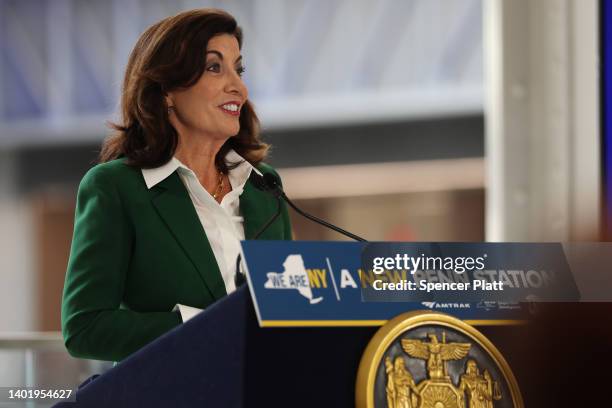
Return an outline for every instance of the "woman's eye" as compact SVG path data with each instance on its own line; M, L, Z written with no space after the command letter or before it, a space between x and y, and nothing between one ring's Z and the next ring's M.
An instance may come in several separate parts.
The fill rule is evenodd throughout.
M242 76L246 70L246 68L242 66L236 69L236 73L237 72L239 76Z
M220 65L216 63L209 65L206 69L207 71L214 72L219 72L220 70Z

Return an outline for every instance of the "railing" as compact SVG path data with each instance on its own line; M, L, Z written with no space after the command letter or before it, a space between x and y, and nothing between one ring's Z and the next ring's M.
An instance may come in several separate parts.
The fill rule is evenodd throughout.
M94 374L102 373L111 367L112 363L92 360L76 359L70 356L65 349L61 332L0 332L0 387L38 387L49 386L75 389L84 380ZM23 405L27 408L51 407L52 403L28 401ZM12 403L5 406L10 407L16 406ZM0 402L0 407L4 407L3 402Z

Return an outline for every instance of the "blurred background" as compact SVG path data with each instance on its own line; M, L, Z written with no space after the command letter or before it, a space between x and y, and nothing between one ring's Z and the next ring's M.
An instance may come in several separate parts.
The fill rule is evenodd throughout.
M141 32L153 22L183 10L202 7L221 7L234 15L244 30L245 80L262 123L264 140L274 146L269 162L279 169L288 195L308 211L371 240L424 241L564 241L604 239L603 183L604 141L601 130L600 27L604 2L593 0L267 0L187 1L139 0L0 0L0 386L38 384L74 384L109 367L106 363L71 359L64 350L59 332L61 294L72 234L76 190L81 177L95 162L103 138L109 133L105 122L115 120L126 59ZM299 218L293 218L296 239L334 240L342 237Z

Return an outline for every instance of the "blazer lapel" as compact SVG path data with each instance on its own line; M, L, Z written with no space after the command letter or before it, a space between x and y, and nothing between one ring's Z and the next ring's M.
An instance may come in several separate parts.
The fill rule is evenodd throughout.
M276 212L277 205L275 199L268 193L263 192L259 190L252 185L249 179L244 187L243 193L240 198L240 209L244 219L245 240L252 239ZM271 225L258 239L274 239L273 229ZM280 222L280 215L276 222Z
M194 264L206 286L216 300L226 295L226 289L217 264L216 259L189 195L178 174L175 172L151 189L160 192L151 199L157 211L185 252Z

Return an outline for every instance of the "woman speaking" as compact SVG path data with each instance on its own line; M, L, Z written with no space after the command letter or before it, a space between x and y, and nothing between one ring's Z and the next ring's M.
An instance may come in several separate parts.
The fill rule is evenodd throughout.
M251 238L276 213L277 203L274 197L256 188L249 179L251 173L276 173L263 163L268 147L258 138L259 122L248 99L248 91L241 78L244 69L241 54L242 32L233 17L220 10L202 9L182 13L154 24L142 34L130 56L125 73L121 103L121 123L114 125L115 132L103 144L99 164L87 172L79 185L73 237L62 302L62 330L68 352L77 357L119 361L182 322L186 317L188 307L202 309L234 290L235 263L241 240ZM262 239L291 239L291 229L287 211L283 204L281 216L265 230Z

